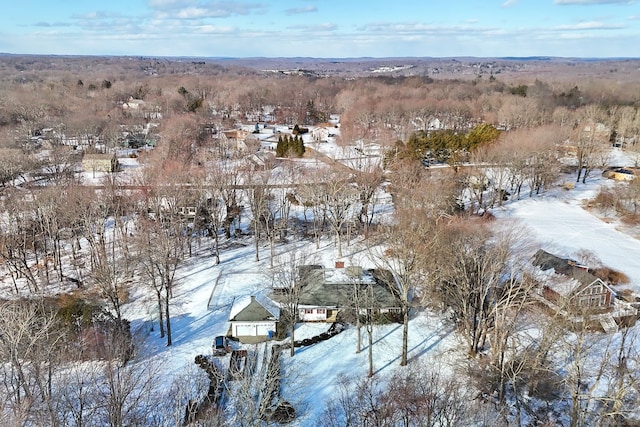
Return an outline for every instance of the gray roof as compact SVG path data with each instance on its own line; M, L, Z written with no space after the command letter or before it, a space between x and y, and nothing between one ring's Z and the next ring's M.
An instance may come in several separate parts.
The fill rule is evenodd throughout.
M319 266L300 266L299 271L299 281L300 291L298 304L303 306L340 307L348 307L353 306L356 291L365 298L373 293L373 298L376 305L382 308L392 308L400 306L395 279L390 271L381 269L364 269L357 267L342 269L330 269Z
M258 301L255 296L251 296L248 300L246 297L235 301L232 307L229 320L232 321L256 321L277 320L279 316L279 310L272 302L270 305L266 298L263 298L262 301Z
M544 271L552 269L557 273L565 275L571 278L575 279L583 285L589 285L598 279L595 275L591 274L586 267L580 266L576 261L569 258L561 258L557 256L540 249L536 253L533 258L533 264L540 267Z

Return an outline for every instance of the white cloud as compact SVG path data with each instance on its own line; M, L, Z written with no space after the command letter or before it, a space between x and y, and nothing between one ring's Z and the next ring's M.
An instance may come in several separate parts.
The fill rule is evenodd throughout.
M310 25L302 25L288 26L287 29L295 30L299 30L305 32L320 32L333 31L339 28L335 24L329 23L322 23L324 24Z
M264 10L268 5L261 3L249 3L238 1L209 1L187 0L149 0L148 5L153 9L161 13L164 11L170 11L175 14L175 11L204 10L209 11L207 15L217 17L217 16L246 15L254 11Z
M62 22L51 22L53 23L48 22L44 22L40 21L42 22L38 22L33 26L42 27L67 27L72 25L70 23Z
M237 29L233 27L229 26L221 26L205 25L201 25L203 26L197 27L196 32L204 34L231 34L237 31Z
M626 26L619 24L606 24L599 22L594 21L590 22L583 22L575 24L569 25L562 25L553 28L556 30L569 31L592 30L603 30L620 29L624 29Z
M513 6L513 5L517 4L518 0L506 0L502 5L503 8L507 8Z
M188 19L211 18L227 17L231 15L229 12L222 10L208 10L204 8L199 7L181 8L175 15L175 17L181 19Z
M306 6L308 7L286 9L285 13L288 15L292 15L310 13L316 12L318 11L317 7L313 6Z
M198 4L198 0L149 0L147 4L150 7L154 9L176 9L181 8L187 6L194 6Z

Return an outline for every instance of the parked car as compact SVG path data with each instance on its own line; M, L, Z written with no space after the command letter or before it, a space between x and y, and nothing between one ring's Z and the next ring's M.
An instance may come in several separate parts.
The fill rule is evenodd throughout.
M232 350L229 344L226 336L217 336L214 341L213 348L213 356L224 356Z

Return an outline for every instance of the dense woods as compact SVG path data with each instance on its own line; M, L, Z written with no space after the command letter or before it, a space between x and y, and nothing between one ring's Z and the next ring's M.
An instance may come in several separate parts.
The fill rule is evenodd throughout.
M322 239L334 242L336 260L355 240L379 267L391 271L396 281L404 343L397 351L402 369L386 380L376 379L371 358L368 377L342 382L325 409L324 425L524 425L522 421L551 426L558 412L567 411L569 425L621 425L638 402L634 329L606 345L606 354L591 354L588 349L607 339L583 329L568 337L560 319L548 318L535 339L521 334L539 313L530 301L536 279L524 267L531 252L523 229L495 229L490 211L510 200L536 197L556 185L561 174L571 174L570 186L583 185L595 171L608 168L610 147L619 147L640 161L640 81L636 78L577 76L566 72L534 76L512 73L442 78L427 75L358 76L274 73L205 61L134 58L51 58L8 56L0 60L0 275L2 279L0 317L0 409L5 425L180 425L186 401L208 386L190 383L197 375L174 379L166 390L160 386L161 368L143 352L145 336L159 334L172 347L176 298L180 293L179 269L205 248L216 261L239 242L252 242L256 262L269 256L270 279L293 289L295 271L308 256L278 257L277 248L298 240L319 247ZM413 361L407 355L410 316L425 309L440 316L459 334L464 363L452 379L420 359ZM621 188L602 189L591 205L636 225L640 214L640 180ZM247 385L228 391L233 413L211 413L206 425L261 425L249 411ZM81 174L84 159L99 154L132 159L144 167L126 176L126 165L104 174ZM333 158L305 146L315 129L323 126L340 147L349 147L363 156L349 159ZM126 308L133 298L143 299L151 321L132 331ZM292 291L287 298L290 354L294 358L294 335L298 295ZM259 134L273 127L274 145L266 149L249 131L240 143L241 124ZM552 353L571 355L567 373L554 368ZM383 217L378 198L382 191L390 193L394 210ZM371 332L372 317L354 316ZM530 399L548 403L549 411L532 407ZM612 391L603 399L598 386ZM291 131L278 135L275 124Z

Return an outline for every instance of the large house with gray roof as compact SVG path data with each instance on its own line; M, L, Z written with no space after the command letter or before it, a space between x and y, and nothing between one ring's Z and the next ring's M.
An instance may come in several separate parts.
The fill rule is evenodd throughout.
M533 263L544 271L551 270L561 276L549 277L543 285L543 296L571 312L596 311L607 311L612 308L615 292L609 285L591 273L588 268L569 258L562 258L540 249L534 256Z
M393 317L400 313L400 303L398 297L398 290L395 279L390 271L381 269L364 269L358 266L342 268L327 268L321 265L306 265L298 267L298 279L295 285L297 294L298 320L305 322L335 322L340 312L350 310L352 314L357 310L361 316L371 310L376 313ZM274 289L273 299L282 302L286 302L286 289Z
M574 260L557 256L540 249L535 254L532 261L533 265L539 267L541 273L538 278L541 283L540 296L539 301L575 325L600 325L605 332L611 333L617 331L619 325L634 325L637 318L637 309L628 303L616 298L616 293L610 284L595 276L590 269Z

